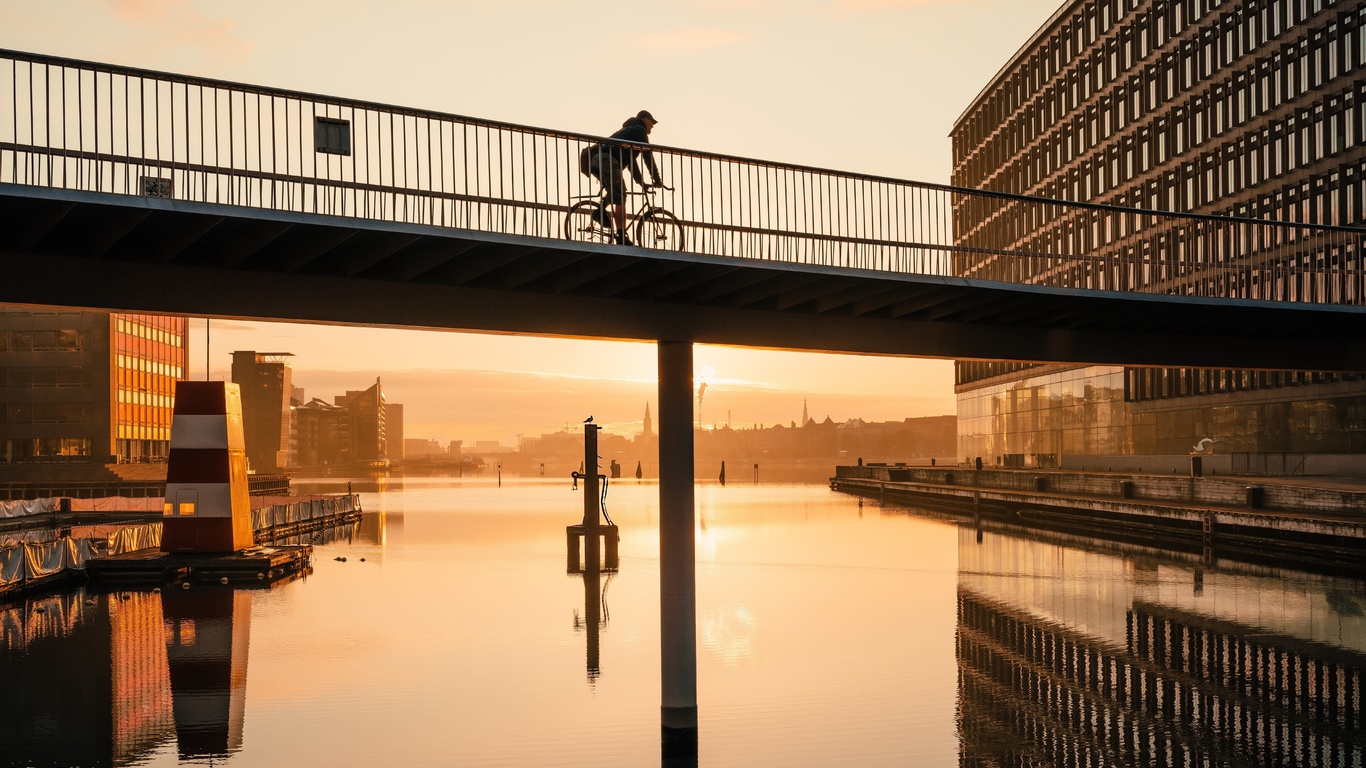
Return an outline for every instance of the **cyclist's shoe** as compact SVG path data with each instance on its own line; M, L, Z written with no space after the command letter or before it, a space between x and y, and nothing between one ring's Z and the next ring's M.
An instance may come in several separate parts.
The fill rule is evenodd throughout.
M634 244L629 238L625 232L619 232L615 234L615 243L622 245L633 246Z
M601 226L611 229L613 225L609 212L606 209L598 208L592 215L593 221Z

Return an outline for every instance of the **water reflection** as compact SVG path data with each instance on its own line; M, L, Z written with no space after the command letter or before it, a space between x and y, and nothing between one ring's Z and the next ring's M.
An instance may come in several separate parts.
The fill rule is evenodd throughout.
M60 765L123 766L139 764L173 743L180 760L193 761L229 756L241 749L252 592L245 590L199 586L142 592L132 591L88 596L82 591L9 605L0 610L0 677L5 695L0 697L0 766Z
M610 612L607 606L606 593L614 574L609 572L604 578L599 569L589 568L581 572L584 588L584 610L582 617L576 608L574 615L574 628L576 632L584 632L586 636L586 671L590 684L595 683L601 673L600 648L600 635L610 622Z
M1366 666L1366 597L1359 582L1296 574L1294 579L1267 571L1215 571L976 530L960 528L957 647L962 765L1047 764L1062 766L1127 765L1347 766L1363 763L1362 671Z
M168 589L163 598L166 656L170 680L178 751L181 759L227 756L241 748L252 595L246 590L199 588L188 590Z
M0 699L0 766L58 765L117 766L133 764L173 736L173 721L159 593L138 593L103 596L88 601L80 592L7 606L0 613L0 676L5 694Z

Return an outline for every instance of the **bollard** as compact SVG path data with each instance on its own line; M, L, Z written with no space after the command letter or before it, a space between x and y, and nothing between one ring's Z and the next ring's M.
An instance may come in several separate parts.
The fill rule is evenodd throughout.
M567 573L576 573L580 572L580 530L581 526L567 526Z

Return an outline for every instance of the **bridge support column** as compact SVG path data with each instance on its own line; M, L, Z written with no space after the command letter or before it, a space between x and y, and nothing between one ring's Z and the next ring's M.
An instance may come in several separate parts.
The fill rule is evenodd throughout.
M662 753L666 759L695 757L697 749L697 696L694 501L693 374L693 352L691 342L658 342L660 544L662 723Z

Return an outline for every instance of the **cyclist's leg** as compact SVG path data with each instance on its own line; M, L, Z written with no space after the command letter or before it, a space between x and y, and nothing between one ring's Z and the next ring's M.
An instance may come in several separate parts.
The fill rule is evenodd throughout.
M600 178L604 186L605 191L604 200L611 206L612 218L618 233L624 233L626 225L626 212L625 207L626 189L622 174L623 168L620 163L605 157Z
M590 164L589 173L602 184L603 194L600 203L600 216L595 215L593 219L606 228L613 229L619 233L624 231L624 211L625 189L621 175L621 166L610 156L595 154Z

